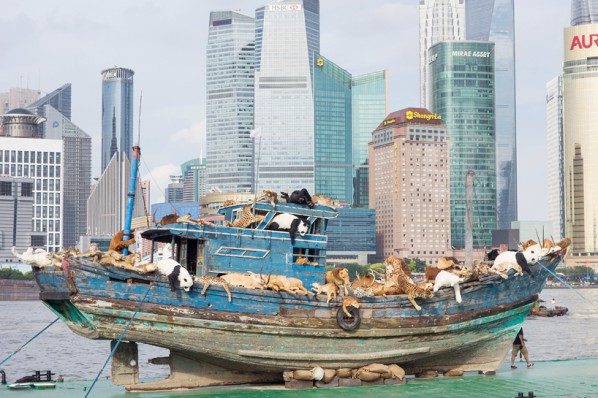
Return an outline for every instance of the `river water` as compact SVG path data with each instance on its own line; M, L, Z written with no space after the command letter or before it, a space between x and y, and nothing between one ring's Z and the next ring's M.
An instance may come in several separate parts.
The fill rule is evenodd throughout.
M549 318L539 317L527 317L523 327L532 361L590 358L598 358L598 289L545 289L540 296L549 307L552 298L556 299L556 305L569 307L568 315ZM14 382L17 378L31 374L36 370L51 370L57 374L62 374L66 380L94 380L110 354L110 342L89 340L74 334L59 320L0 367L6 374L9 382ZM0 305L0 363L57 317L39 301L2 301ZM147 360L154 357L169 355L167 350L140 344L139 353L140 375L141 379L164 377L168 375L168 366L148 365ZM110 377L110 363L102 373L100 379Z

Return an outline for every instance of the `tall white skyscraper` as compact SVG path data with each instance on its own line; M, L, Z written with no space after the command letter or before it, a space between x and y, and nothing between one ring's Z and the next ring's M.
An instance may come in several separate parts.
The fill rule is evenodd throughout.
M427 98L428 72L428 64L432 61L428 59L428 49L437 42L446 41L463 40L465 37L465 21L464 0L420 0L420 19L419 23L420 33L420 105L430 110L430 105Z
M314 188L314 102L312 88L313 53L319 53L319 0L284 0L270 3L256 11L256 63L255 86L255 126L256 136L254 145L256 190L271 189L278 191L291 191L295 189L305 188L312 192Z
M598 254L598 186L596 182L598 178L598 135L598 114L595 107L598 102L598 78L596 74L598 47L592 37L598 36L598 23L577 25L565 29L563 75L563 111L565 198L565 220L566 236L572 239L570 254L583 256Z
M207 181L208 188L214 188L226 192L247 192L251 190L253 178L253 141L250 136L250 132L253 128L253 98L255 54L255 27L254 18L232 11L215 11L210 13L207 53L206 75L207 97L206 114L207 154L206 159Z
M555 235L555 239L565 236L564 222L564 186L563 163L563 106L562 83L562 76L557 76L546 84L546 114L547 136L547 170L548 182L547 180L548 192L547 198L548 204L548 215L549 219L552 223L552 230Z
M598 0L571 0L571 26L574 26L584 24L594 23L598 22Z
M514 0L477 0L466 2L465 8L466 24L466 40L489 41L495 44L494 58L495 62L494 72L495 76L496 148L496 170L497 220L499 229L509 229L512 222L517 220L517 170L515 68Z

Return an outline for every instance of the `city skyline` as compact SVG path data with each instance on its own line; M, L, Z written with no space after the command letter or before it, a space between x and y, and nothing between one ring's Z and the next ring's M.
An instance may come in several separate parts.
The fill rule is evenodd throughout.
M1 92L16 87L40 88L45 94L67 83L73 84L73 121L92 136L95 148L100 142L101 120L101 83L97 73L113 64L135 70L135 113L137 117L140 91L144 96L141 114L142 178L154 176L154 203L162 195L171 173L182 162L205 154L205 144L200 146L202 133L205 129L205 52L207 41L209 11L242 9L250 17L266 1L210 1L199 4L184 1L178 8L170 8L164 3L129 2L124 5L108 1L111 6L91 4L84 9L77 3L61 2L13 4L3 13L1 28L5 38L19 26L22 33L18 40L0 45L11 60L0 77ZM546 187L545 83L561 72L563 29L570 24L570 2L537 0L515 4L517 96L517 125L519 212L519 219L547 219ZM329 0L321 2L321 52L356 75L383 69L389 70L389 110L419 105L418 6L414 1L372 1L365 7L347 6L339 1ZM67 62L53 56L51 43L57 41L67 45L75 62ZM94 151L93 176L99 176L99 155ZM353 29L355 20L363 21L364 29ZM538 7L546 19L538 18ZM135 116L135 134L139 127ZM538 194L542 201L533 200ZM173 150L164 151L165 146Z

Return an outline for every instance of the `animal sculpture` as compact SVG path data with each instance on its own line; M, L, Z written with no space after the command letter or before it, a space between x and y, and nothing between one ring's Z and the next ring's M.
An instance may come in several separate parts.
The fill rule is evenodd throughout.
M43 249L39 248L35 250L31 247L21 254L17 253L16 247L12 246L12 254L22 262L33 266L42 268L49 267L54 267L61 268L61 262L56 260L52 259L51 255Z
M229 286L241 287L249 289L262 289L262 285L255 280L252 276L244 274L236 273L228 273L220 277L227 282Z
M490 252L486 253L485 258L486 261L493 261L497 258L500 253L499 254L499 249L492 249Z
M522 272L517 269L518 268L530 275L533 279L533 274L529 266L530 264L534 264L541 258L543 249L538 243L534 245L528 246L526 250L519 252L506 251L499 254L499 255L495 260L492 269L502 272L506 272L510 269L515 269L517 274L522 275Z
M314 294L305 289L302 283L302 281L296 278L279 275L269 275L266 277L248 271L248 274L259 284L265 289L270 289L276 291L282 291L290 293L299 294L312 295Z
M179 217L175 210L175 212L174 213L164 216L160 221L156 221L155 216L157 210L155 211L153 215L153 220L154 224L159 225L166 225L176 223Z
M352 318L354 316L348 311L348 307L360 308L360 304L356 299L351 297L347 297L343 302L342 305L342 310L348 317Z
M232 298L228 283L226 280L221 277L207 275L195 277L195 281L204 285L201 293L204 296L209 286L213 285L222 286L227 293L228 297L228 301L231 302Z
M271 230L285 230L289 231L291 242L293 245L295 242L296 234L299 233L299 235L304 236L309 230L310 225L308 221L291 214L287 213L283 213L276 215L266 229Z
M386 281L386 283L393 283L396 288L400 291L406 294L408 299L412 304L417 311L421 311L421 307L415 302L415 298L420 297L424 298L428 298L433 297L433 292L416 285L411 278L410 278L404 273L400 267L394 267L394 271ZM387 263L387 271L392 264Z
M239 228L247 228L252 224L261 222L264 218L264 216L254 215L251 210L251 206L245 205L243 209L241 217L240 217L233 221L232 227Z
M327 284L332 283L339 288L343 288L345 296L348 295L347 286L350 285L350 280L348 272L346 268L337 267L326 273L326 277L325 279Z
M288 203L292 203L306 205L311 209L314 205L312 198L308 191L304 187L303 189L294 191L290 194L283 192L281 192L281 198L285 199Z
M408 277L412 282L412 274L409 268L403 259L395 256L390 255L385 259L386 273L386 280L390 279L392 275L400 271Z
M317 295L321 294L325 294L327 295L327 299L326 303L328 304L329 303L331 299L336 299L337 297L337 286L333 283L327 283L323 285L322 285L318 283L313 283L312 286L312 290L314 290Z
M111 240L109 245L109 249L117 252L122 254L123 249L128 247L136 242L134 235L135 230L133 228L129 235L131 238L127 240L123 240L124 236L124 230L121 230L116 233Z
M338 208L339 205L337 201L333 200L332 198L326 197L322 195L314 195L312 198L314 205L319 205L326 206L330 207L334 209Z
M445 270L441 270L436 277L434 285L433 292L435 293L442 287L454 287L455 297L458 304L462 302L459 283L463 282L465 278L460 278L459 276Z
M264 200L266 200L270 202L274 209L275 206L278 201L278 196L276 192L269 190L263 190L263 191L262 195L257 198L256 201L257 202Z
M160 273L168 276L170 288L172 292L176 291L176 282L178 282L180 287L187 292L188 292L193 285L194 282L193 279L189 273L186 268L182 267L178 262L171 258L164 258L159 260L156 264Z

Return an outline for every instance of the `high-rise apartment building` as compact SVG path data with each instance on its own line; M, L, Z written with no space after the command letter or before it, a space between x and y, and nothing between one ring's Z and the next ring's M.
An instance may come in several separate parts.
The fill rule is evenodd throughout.
M392 255L411 258L419 258L430 264L436 263L440 257L452 256L451 241L451 214L450 209L451 181L448 133L440 115L434 114L423 108L408 108L389 114L384 121L372 132L372 140L369 145L370 175L369 183L370 207L376 210L376 233L377 255L379 259Z
M494 56L495 68L496 134L497 211L497 221L499 229L507 229L511 227L511 222L517 220L517 173L515 69L514 0L478 0L465 2L466 30L466 40L489 41L495 44Z
M300 188L306 188L310 193L314 191L315 166L314 147L314 100L312 90L313 55L319 52L319 0L284 0L269 3L256 11L256 61L255 84L255 125L256 135L254 148L256 191L271 189L275 191L290 191Z
M63 148L61 140L39 138L38 125L45 120L24 109L15 109L8 112L3 118L4 136L0 137L0 175L8 177L15 180L5 182L17 189L14 184L20 185L20 196L31 196L33 200L32 212L29 221L32 228L31 241L27 246L41 247L48 251L59 251L63 245L62 226L61 222L63 205L63 177L64 165ZM13 216L19 216L18 212Z
M598 23L598 0L571 0L571 26L586 24L591 24Z
M387 107L387 91L386 72L382 71L360 76L354 76L321 55L317 54L314 70L315 173L315 192L355 206L367 206L367 177L368 157L367 146L371 138L371 133L385 116Z
M432 60L427 59L429 55L428 51L431 46L440 41L463 40L465 37L465 21L464 0L420 0L419 23L419 28L420 32L419 37L420 41L419 45L420 55L420 106L430 109L428 81L428 65Z
M596 227L598 216L598 155L598 137L595 132L598 131L598 115L595 109L598 102L598 77L595 73L598 69L598 46L594 38L598 36L598 24L579 24L565 29L563 76L563 97L564 163L565 199L565 235L572 239L571 251L572 255L598 254L598 231Z
M254 104L255 26L254 18L247 16L235 11L213 11L210 15L207 50L206 76L207 96L206 108L207 168L207 186L219 189L224 192L249 192L253 184L253 141L249 134L253 128Z
M565 221L564 196L563 153L563 107L562 76L557 76L546 84L546 115L547 137L547 190L548 218L552 223L552 229L555 239L565 236Z
M497 229L496 194L496 159L494 73L494 44L487 42L463 41L438 42L429 49L429 99L432 105L431 110L442 117L450 139L451 235L452 245L457 248L465 247L466 174L470 170L475 171L473 206L473 247L490 247L492 243L492 230Z
M102 141L101 168L102 173L115 154L120 151L125 153L130 162L132 158L133 134L133 82L134 70L118 67L102 70Z

